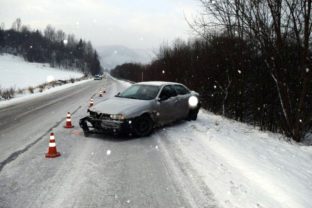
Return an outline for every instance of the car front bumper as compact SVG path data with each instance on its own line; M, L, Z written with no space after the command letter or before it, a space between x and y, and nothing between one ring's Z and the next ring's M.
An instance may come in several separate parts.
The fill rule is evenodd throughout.
M121 120L112 120L100 119L89 116L80 119L79 123L80 127L85 131L83 132L94 133L131 133L132 131L132 122L130 119L119 121Z

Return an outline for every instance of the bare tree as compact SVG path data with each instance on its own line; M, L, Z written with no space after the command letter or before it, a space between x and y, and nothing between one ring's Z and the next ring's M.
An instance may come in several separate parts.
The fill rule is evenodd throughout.
M21 20L22 19L18 18L13 22L12 27L12 29L16 31L21 31L21 27L22 25Z
M0 25L0 30L4 30L5 28L5 23L2 22Z
M59 42L60 42L64 41L66 34L61 30L57 30L56 35L56 41Z
M224 85L220 84L217 80L216 82L219 86L221 90L224 95L222 105L222 115L224 116L226 111L225 110L226 101L227 101L229 93L229 89L232 83L232 80L230 78L229 71L227 68L226 72L227 80Z
M285 132L296 141L300 142L308 126L312 116L311 112L307 112L307 107L311 101L307 95L311 89L311 63L311 31L312 27L311 16L311 0L220 0L216 1L210 0L198 0L202 3L204 10L204 14L198 19L193 22L192 28L202 36L207 38L208 33L217 26L223 28L229 36L236 36L254 41L264 59L268 70L275 84L279 99L285 123L284 128ZM290 51L295 55L292 63L296 63L295 69L289 68L290 46L294 46L296 52ZM294 72L298 73L298 76L290 77ZM294 82L298 82L297 86Z
M56 40L56 36L55 27L54 29L51 25L47 25L47 26L44 31L44 36L48 39L52 41L55 41Z

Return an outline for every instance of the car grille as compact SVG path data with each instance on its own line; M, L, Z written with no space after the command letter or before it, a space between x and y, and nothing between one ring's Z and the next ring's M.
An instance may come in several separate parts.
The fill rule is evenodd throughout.
M111 120L110 115L111 114L98 113L91 111L89 111L91 117L98 119L107 120Z
M99 118L100 118L104 120L111 120L110 115L111 114L107 114L101 113L99 114Z
M98 118L98 114L96 112L90 111L89 112L91 117L96 118Z

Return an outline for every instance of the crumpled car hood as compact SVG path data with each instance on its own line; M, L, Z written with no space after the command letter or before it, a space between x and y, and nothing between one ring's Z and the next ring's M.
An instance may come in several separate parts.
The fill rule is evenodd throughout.
M139 115L145 111L148 107L149 106L151 101L149 100L144 100L130 99L124 98L114 97L99 103L90 108L90 110L95 112L109 114L123 114L127 117L130 117Z

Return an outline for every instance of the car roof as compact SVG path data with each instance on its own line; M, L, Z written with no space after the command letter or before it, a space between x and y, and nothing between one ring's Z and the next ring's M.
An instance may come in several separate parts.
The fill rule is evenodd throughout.
M144 85L151 85L158 86L162 86L170 84L172 85L176 84L181 85L180 83L173 82L157 81L149 81L145 82L140 82L135 84Z

